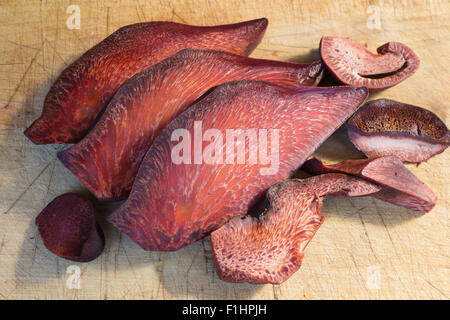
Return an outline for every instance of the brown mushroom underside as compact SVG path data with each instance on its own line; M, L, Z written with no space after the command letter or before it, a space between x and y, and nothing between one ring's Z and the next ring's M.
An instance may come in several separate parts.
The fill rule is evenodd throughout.
M347 125L349 138L357 148L370 158L385 156L396 156L404 162L415 163L419 163L427 160L433 156L443 152L450 144L450 132L444 122L431 111L415 106L387 99L380 99L368 102L353 115L349 120Z

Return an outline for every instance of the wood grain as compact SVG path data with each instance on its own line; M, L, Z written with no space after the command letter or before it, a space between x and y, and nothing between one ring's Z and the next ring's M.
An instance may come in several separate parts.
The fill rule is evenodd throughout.
M78 180L56 160L56 154L63 146L36 146L26 139L22 132L40 113L44 97L54 79L64 67L88 49L121 26L141 21L166 20L203 25L229 23L266 16L270 21L264 40L254 53L254 57L304 62L319 58L317 49L321 35L349 36L373 49L388 41L401 41L413 48L421 59L421 67L414 76L395 87L373 95L371 99L384 97L428 108L437 114L449 125L450 84L448 59L450 44L450 1L263 1L259 0L149 1L31 1L3 0L0 5L0 30L2 35L0 63L0 299L185 299L322 299L326 298L365 299L448 299L450 294L448 214L450 209L448 181L450 155L448 151L417 167L409 166L439 196L438 204L430 214L422 215L369 198L326 200L323 212L327 219L306 250L303 267L281 286L235 284L225 283L218 279L214 272L209 237L174 253L144 252L128 238L106 223L104 217L115 205L96 204L107 238L106 249L99 259L87 264L77 264L57 258L45 249L34 225L34 218L47 203L62 192L77 191L89 195ZM362 156L349 143L343 130L339 130L316 153L329 162ZM79 5L81 14L81 29L68 30L66 8L72 4ZM79 265L81 273L80 289L69 289L66 283L70 275L65 272L70 265ZM368 29L369 6L377 6L380 11L381 30Z

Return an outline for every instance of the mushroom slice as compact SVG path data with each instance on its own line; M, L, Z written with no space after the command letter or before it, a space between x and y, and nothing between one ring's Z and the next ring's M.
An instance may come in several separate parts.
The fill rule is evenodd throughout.
M266 18L262 18L233 24L202 27L170 22L163 22L159 21L140 23L124 26L90 49L63 71L56 80L50 89L44 101L42 113L24 133L30 140L37 144L64 143L75 143L85 136L89 128L94 124L97 117L122 83L132 76L186 48L221 50L234 53L247 55L251 53L259 43L267 27L268 22Z
M325 219L320 213L322 207L323 199L328 195L336 195L354 197L367 195L379 191L380 187L366 180L348 175L334 173L317 176L302 180L288 180L271 187L267 193L268 207L259 217L253 217L249 215L232 218L229 222L217 230L211 233L211 245L217 273L220 279L232 282L247 282L255 284L267 283L278 284L286 280L300 268L305 248Z
M350 118L347 125L348 131L348 135L353 144L369 158L393 155L405 162L414 163L419 163L427 160L433 156L443 152L450 144L450 132L443 121L430 111L419 107L387 99L380 99L368 102Z
M321 38L320 47L321 58L330 72L341 82L348 85L365 86L369 89L376 90L391 87L399 83L414 74L419 67L420 61L414 52L404 44L396 42L390 42L383 45L377 49L378 54L373 54L360 44L352 39L344 37L333 37L325 36Z
M47 249L58 256L70 260L80 262L88 262L98 257L104 249L105 241L104 234L101 228L95 219L92 203L81 196L72 193L68 193L59 196L49 203L36 218L36 224L40 235Z
M231 218L248 211L256 202L262 198L269 187L292 176L310 154L361 106L367 97L368 91L365 87L319 87L298 88L282 86L263 81L243 80L222 84L202 100L186 109L166 126L153 142L141 163L129 197L125 203L108 217L108 221L125 233L145 250L162 251L173 251L199 240L224 224Z
M387 156L374 159L348 160L332 165L327 165L317 158L313 158L305 162L301 169L312 174L337 173L343 173L357 176L384 187L379 192L370 195L381 200L416 211L429 212L436 204L437 198L431 189L421 181L410 171L404 166L400 159L392 156Z
M228 81L258 79L294 87L315 85L322 75L322 63L300 64L251 58L222 51L186 49L127 80L116 93L93 129L84 139L74 146L59 153L58 157L67 168L78 177L97 198L103 201L111 201L125 199L130 191L142 159L155 138L169 122L211 88Z

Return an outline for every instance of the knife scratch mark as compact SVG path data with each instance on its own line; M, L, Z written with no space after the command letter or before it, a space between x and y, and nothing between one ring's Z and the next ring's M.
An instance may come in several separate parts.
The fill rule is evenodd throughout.
M164 277L164 262L163 255L162 253L158 253L158 264L156 270L159 275L159 278L160 280L158 284L157 295L158 295L160 291L160 289L164 300L165 299L165 295L164 282L165 284Z
M126 258L134 276L136 283L139 289L139 293L143 299L145 299L144 295L144 291L142 285L141 287L141 282L139 281L134 268L129 257L125 248L123 245L123 243L121 243L121 246Z
M137 16L139 21L142 22L142 19L139 12L138 7L138 5L135 1L135 8Z
M278 285L272 285L273 296L275 300L279 300L280 299L278 291L280 291L280 286Z
M15 88L13 92L9 98L5 106L2 107L7 109L14 98L21 86L29 72L36 59L41 51L43 47L44 43L43 42L41 46L38 50L32 59L27 68L23 74L18 84Z
M31 49L35 50L39 50L41 49L33 47L23 44L19 43L9 40L7 41L9 42L20 47Z
M10 211L18 202L30 188L39 178L44 172L51 164L53 161L49 163L38 173L38 174L32 181L18 197L4 213L4 214L8 214Z
M373 249L372 243L368 234L368 233L365 222L364 221L361 214L361 211L367 207L365 207L360 209L359 210L358 208L356 212L353 212L358 214L358 215L364 230L365 235L368 241L369 247L375 259L379 262L379 260ZM351 206L356 209L356 207L351 198L348 198L348 200Z
M351 253L350 252L351 259L359 275L361 284L362 284L362 288L363 286L368 294L369 294L369 291L366 284L364 282L365 279L361 273L355 259L354 255Z
M0 245L0 256L1 254L1 253L5 245L6 241L5 242L6 235L4 235L2 239L2 241Z
M192 267L200 251L197 251L192 260L187 270L185 275L186 283L186 296L189 300L188 295L189 297L189 274Z
M109 36L110 22L110 8L108 5L107 9L106 22L106 31Z
M49 193L49 192L53 178L54 174L54 170L56 166L56 162L57 158L55 156L55 158L52 163L53 163L50 174L49 182L48 183L45 198Z
M365 222L364 221L362 217L360 212L358 212L358 215L363 226L365 235L368 241L369 247L375 259L379 262L378 258L374 251L372 244L372 243L368 234L368 233Z
M384 226L388 236L393 248L396 255L400 258L399 254L398 254L397 250L390 233L384 220L383 216L382 216L378 207L376 203L375 199L372 198L372 201L379 216Z
M447 295L434 285L429 281L428 280L423 278L423 280L427 283L438 292L443 296L448 299Z
M172 9L172 17L176 16L175 17L177 18L183 23L187 24L186 20L185 20L177 13L176 13L175 9Z
M147 20L143 9L141 5L138 0L136 0L137 4L137 5L141 11L142 15L144 19L145 22Z
M8 63L0 63L0 66L16 65L21 65L24 63L20 62L16 63L14 62L10 62Z

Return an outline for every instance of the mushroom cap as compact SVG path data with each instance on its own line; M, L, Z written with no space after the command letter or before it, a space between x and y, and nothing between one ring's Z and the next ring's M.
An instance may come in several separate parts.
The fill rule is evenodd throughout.
M443 152L450 144L450 132L444 122L436 115L430 111L419 107L387 99L380 99L368 102L353 115L349 120L347 125L349 138L356 147L370 158L385 156L396 156L404 162L417 163L427 160L433 156Z
M94 209L91 202L79 195L72 193L67 193L57 197L46 206L37 217L35 221L40 235L47 249L58 256L70 260L80 262L87 262L93 260L99 256L103 250L105 243L103 231L95 219L94 213Z

